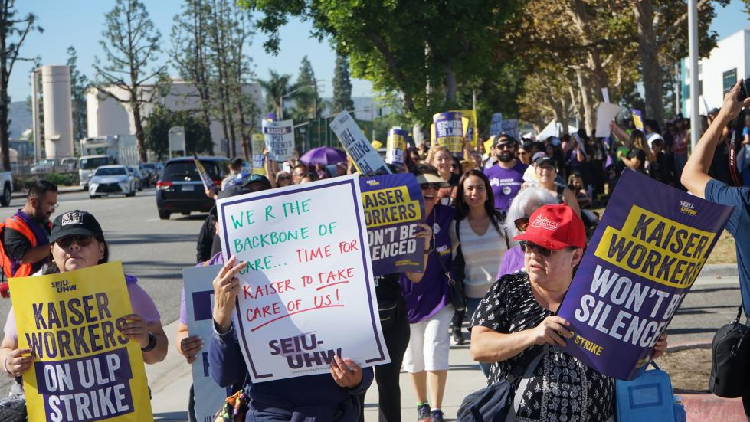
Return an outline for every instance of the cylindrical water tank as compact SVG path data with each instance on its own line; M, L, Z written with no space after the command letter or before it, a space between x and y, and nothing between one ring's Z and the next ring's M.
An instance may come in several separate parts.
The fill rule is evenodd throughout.
M44 138L46 158L57 158L70 157L74 155L73 140L70 70L68 66L60 65L41 66L44 118Z

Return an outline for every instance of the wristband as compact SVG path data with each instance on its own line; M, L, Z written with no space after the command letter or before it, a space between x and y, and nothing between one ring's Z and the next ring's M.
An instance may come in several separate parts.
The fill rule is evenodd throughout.
M151 332L149 332L148 337L149 341L146 347L141 348L142 352L149 352L153 350L155 348L156 344L156 336Z

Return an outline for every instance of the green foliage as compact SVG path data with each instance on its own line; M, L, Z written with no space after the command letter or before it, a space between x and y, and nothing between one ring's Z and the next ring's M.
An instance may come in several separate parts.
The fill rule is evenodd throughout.
M288 98L296 98L297 93L293 93L297 88L296 84L290 83L292 76L287 74L282 75L275 71L276 70L269 69L269 79L265 80L257 80L258 84L265 90L266 96L266 112L274 112L277 118L284 114L281 112L281 97Z
M169 128L176 126L181 126L185 128L185 142L188 156L194 153L207 153L212 154L213 145L210 130L203 120L198 118L188 111L173 111L161 106L157 106L147 118L144 130L147 147L158 155L160 159L164 156L168 154L169 144Z
M349 71L349 62L347 57L341 54L337 54L332 84L333 84L333 95L331 109L332 113L336 114L344 110L354 112L354 104L352 98L352 86Z
M320 109L322 101L318 94L317 85L317 80L315 76L314 71L310 62L305 55L302 59L299 74L295 84L299 90L295 98L296 106L300 116L304 119L314 118Z

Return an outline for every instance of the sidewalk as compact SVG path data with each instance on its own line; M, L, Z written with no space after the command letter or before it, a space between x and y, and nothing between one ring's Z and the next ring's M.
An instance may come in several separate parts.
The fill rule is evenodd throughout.
M164 327L170 342L169 353L164 362L145 368L153 394L152 407L156 421L187 421L186 411L190 386L192 382L190 368L176 351L172 343L177 327L177 321ZM452 344L449 362L450 368L443 406L446 419L455 419L458 408L466 395L485 386L485 380L476 363L471 360L468 345L460 346ZM688 421L713 422L745 422L742 406L740 399L721 399L709 394L681 394L688 416ZM724 284L738 285L736 266L724 265L720 266L707 266L698 278L694 286L703 287ZM400 380L402 403L402 420L407 421L416 420L416 401L408 374L402 371ZM374 382L366 394L365 417L366 422L377 422L377 386ZM687 322L698 321L701 315L677 313L674 321ZM691 344L673 344L678 347L691 347Z

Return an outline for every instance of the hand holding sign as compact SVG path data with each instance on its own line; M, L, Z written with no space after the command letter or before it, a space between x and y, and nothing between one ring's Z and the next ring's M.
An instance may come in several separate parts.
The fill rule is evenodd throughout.
M558 316L548 316L537 326L530 330L531 342L535 345L544 345L544 344L564 346L566 345L564 338L570 338L571 334L565 327L571 325L566 320Z
M231 315L235 305L235 301L240 289L239 280L236 276L245 265L244 261L237 264L237 260L236 256L232 256L224 265L219 273L212 283L215 294L215 302L213 314L214 320L221 332L225 332L229 330L231 323Z
M137 342L142 349L147 347L149 342L149 333L146 321L140 316L136 314L130 314L124 317L125 323L119 328L122 334L129 339Z
M16 349L11 351L6 358L4 363L6 372L12 377L19 377L30 368L34 360L34 357L31 350L32 349L25 348L21 349Z
M192 364L196 359L196 355L200 352L203 347L203 342L200 337L201 336L193 335L182 339L178 346L179 352L185 357L188 364Z
M334 361L330 366L331 370L331 374L335 382L341 387L351 389L356 388L362 382L362 368L350 359L343 359L338 356L334 356Z

